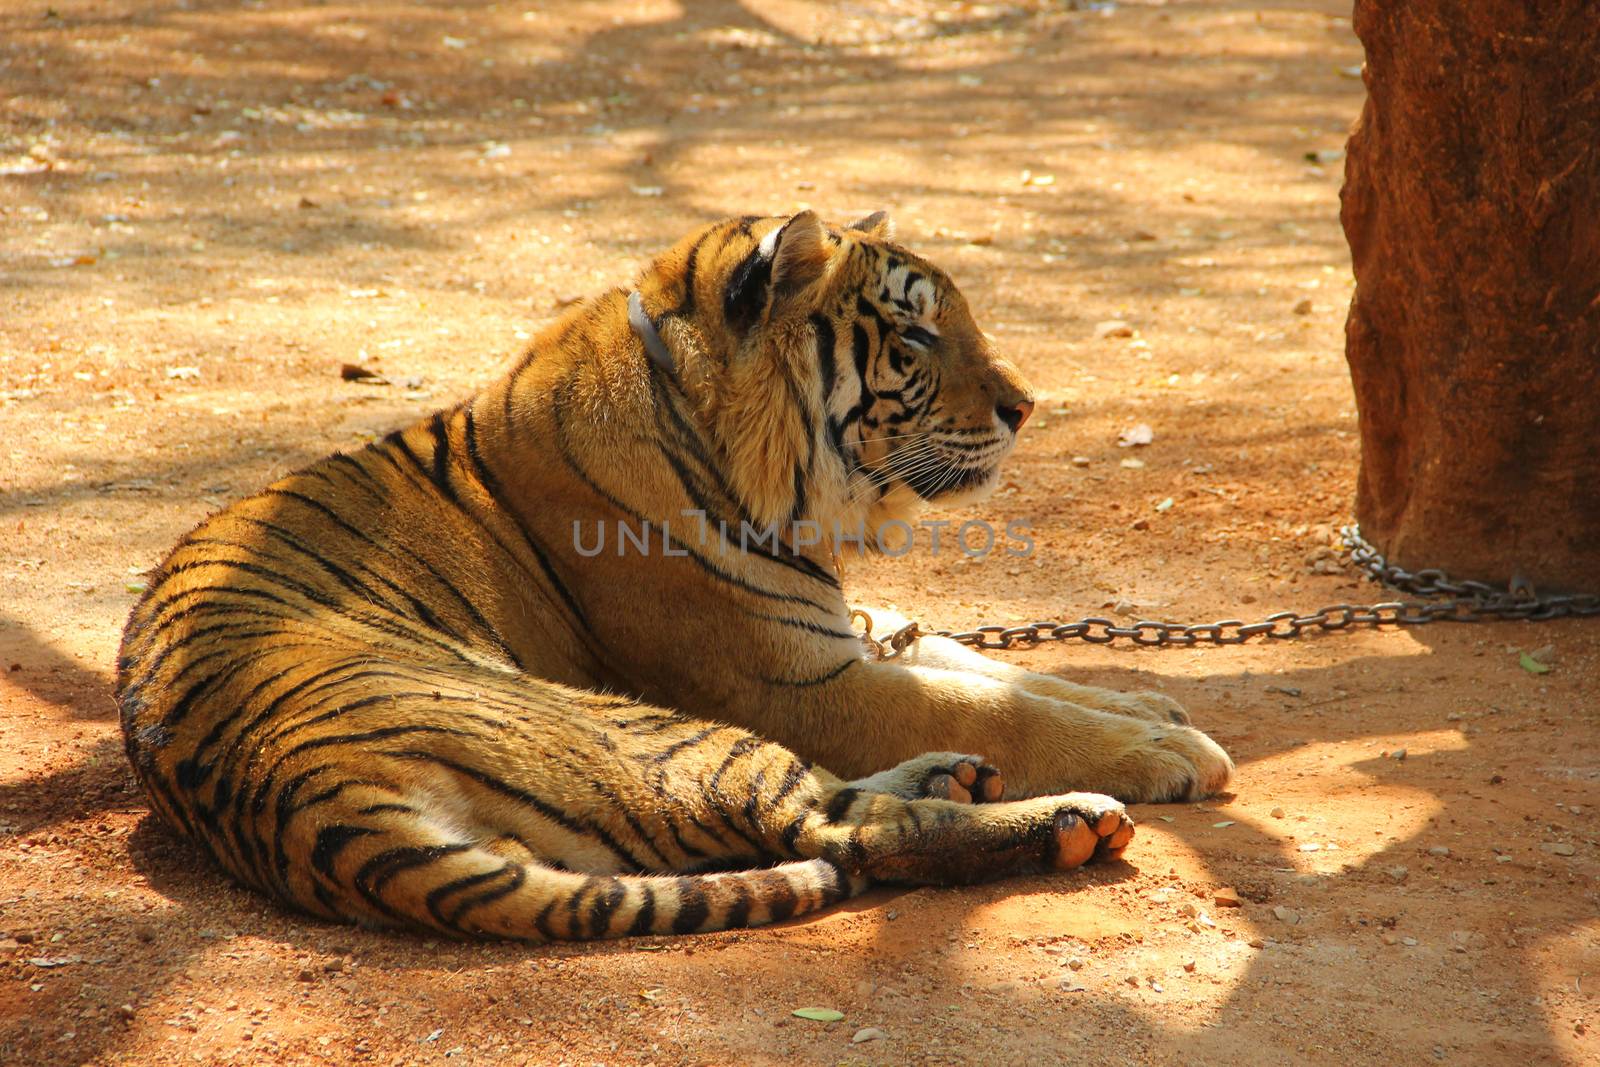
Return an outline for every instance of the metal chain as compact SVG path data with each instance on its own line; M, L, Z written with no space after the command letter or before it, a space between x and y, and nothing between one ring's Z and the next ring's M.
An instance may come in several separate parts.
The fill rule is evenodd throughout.
M1600 616L1600 594L1537 595L1526 582L1514 582L1504 591L1478 581L1450 579L1442 570L1430 568L1412 572L1388 563L1353 524L1341 528L1341 538L1352 563L1374 581L1414 596L1442 598L1428 601L1388 601L1370 604L1334 604L1305 615L1290 611L1277 612L1253 623L1232 619L1197 625L1143 620L1124 627L1105 617L1088 617L1072 622L1045 621L1015 626L985 625L966 631L923 631L917 623L908 624L882 641L871 638L871 618L859 610L851 616L864 618L867 631L862 639L880 660L895 658L921 636L941 636L978 649L1003 650L1055 641L1080 640L1095 644L1110 644L1122 638L1149 647L1244 644L1258 635L1277 640L1299 638L1305 630L1338 631L1353 627L1417 626L1439 621L1476 622L1503 620L1541 621L1558 618Z

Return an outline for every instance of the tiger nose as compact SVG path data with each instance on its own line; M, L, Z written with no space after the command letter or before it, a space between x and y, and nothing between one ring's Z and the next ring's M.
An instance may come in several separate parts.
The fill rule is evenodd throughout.
M1013 404L1001 403L997 405L996 412L1000 419L1015 433L1026 421L1034 409L1035 405L1033 401L1028 399L1022 399Z

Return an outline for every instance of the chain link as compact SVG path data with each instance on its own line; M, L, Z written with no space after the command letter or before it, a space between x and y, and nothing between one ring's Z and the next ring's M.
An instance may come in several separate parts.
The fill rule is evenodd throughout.
M1141 620L1125 626L1105 617L1088 617L1072 622L1045 621L1013 626L983 625L967 631L923 631L916 622L902 627L883 641L872 639L870 617L857 610L851 618L862 617L867 630L862 639L879 659L894 659L921 636L941 636L978 649L1004 650L1057 641L1077 640L1104 645L1123 639L1148 647L1190 647L1198 645L1241 645L1258 636L1273 640L1295 639L1307 630L1338 631L1353 628L1410 627L1441 621L1480 622L1503 620L1541 621L1558 618L1600 616L1600 594L1537 595L1528 583L1515 581L1504 591L1482 582L1450 579L1442 570L1429 568L1411 572L1387 562L1353 524L1341 528L1341 538L1353 564L1374 581L1410 595L1442 599L1330 605L1306 615L1284 610L1250 623L1235 618L1200 625Z

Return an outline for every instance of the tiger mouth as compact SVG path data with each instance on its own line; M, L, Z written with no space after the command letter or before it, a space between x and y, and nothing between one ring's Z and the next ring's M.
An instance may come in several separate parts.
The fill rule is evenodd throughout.
M967 468L944 466L909 472L902 476L902 481L922 499L929 502L957 496L977 490L988 488L998 476L999 464L990 464L982 466Z
M878 485L880 498L892 483L907 487L922 501L948 503L980 497L996 486L1002 463L1014 449L1014 441L1001 438L978 439L965 435L948 435L945 440L930 439L921 435L909 435L912 442L892 444L887 455L869 468L871 480Z

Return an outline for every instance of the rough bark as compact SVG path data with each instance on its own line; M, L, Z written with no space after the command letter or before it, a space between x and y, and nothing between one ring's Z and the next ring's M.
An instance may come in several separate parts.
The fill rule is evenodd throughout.
M1358 285L1347 323L1347 354L1358 402L1362 452L1356 512L1365 535L1395 562L1408 568L1443 567L1456 576L1502 583L1519 576L1544 591L1600 591L1600 4L1592 0L1355 0L1353 25L1366 50L1367 103L1349 142L1341 211Z

